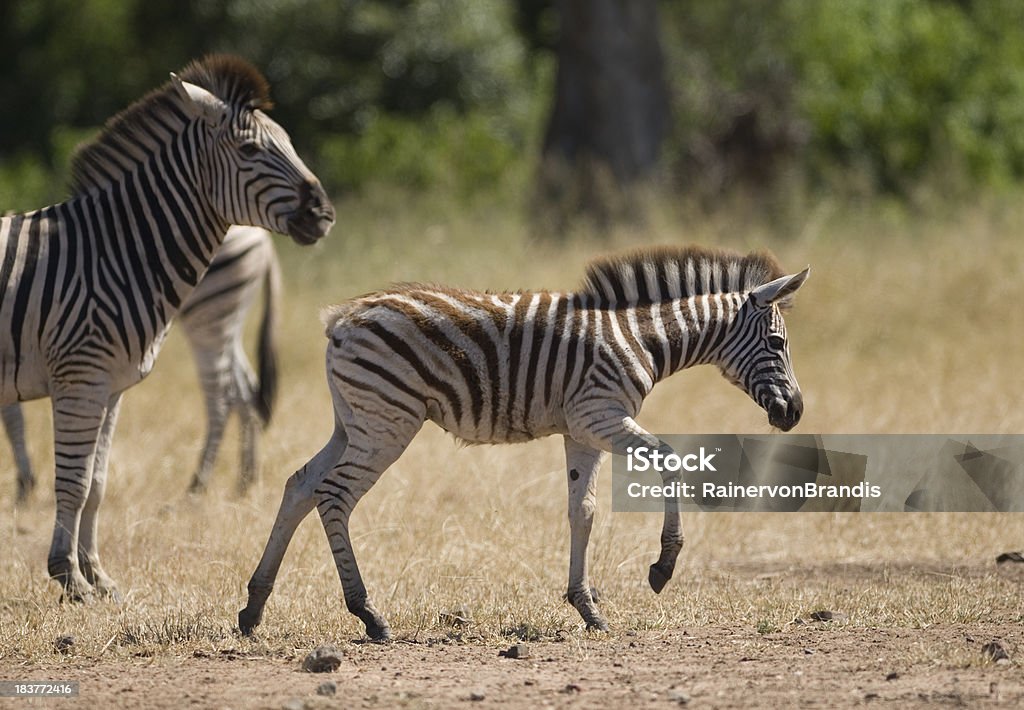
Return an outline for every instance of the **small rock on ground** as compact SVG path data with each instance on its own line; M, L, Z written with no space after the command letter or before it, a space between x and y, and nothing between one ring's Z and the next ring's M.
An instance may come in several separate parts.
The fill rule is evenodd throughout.
M1009 654L1000 642L993 640L986 644L982 648L982 653L992 660L998 662L1002 660L1009 660Z
M326 681L317 686L317 695L326 696L334 696L337 692L337 684L333 681Z
M302 665L303 670L307 672L317 673L330 672L336 670L342 663L343 654L334 644L326 644L318 647L305 658Z
M526 644L514 644L504 651L499 652L499 656L515 659L525 659L529 658L531 654L530 647Z

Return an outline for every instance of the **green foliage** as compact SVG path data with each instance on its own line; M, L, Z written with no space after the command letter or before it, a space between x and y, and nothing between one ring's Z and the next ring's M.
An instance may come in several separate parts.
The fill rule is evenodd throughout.
M991 185L1022 177L1022 142L1012 137L1024 114L1024 8L1018 3L970 3L855 0L850 2L792 3L787 9L799 28L791 51L801 76L798 102L814 130L813 166L821 173L831 164L849 165L860 162L884 190L900 191L930 172L953 165L966 171L970 178Z
M960 181L983 186L1001 186L1024 178L1024 139L1017 128L1024 117L1024 6L1013 1L957 2L950 0L833 0L760 3L730 0L704 4L665 3L668 60L676 81L676 129L668 159L683 181L717 191L744 181L776 180L781 169L797 168L810 180L834 189L865 189L906 194L922 181Z
M342 187L359 187L371 182L387 183L419 189L438 188L468 195L478 190L500 186L508 178L508 173L518 162L519 154L514 145L487 116L477 113L460 116L448 107L439 107L421 121L386 114L375 117L359 135L339 134L325 141L321 150L323 179Z
M493 188L513 174L538 132L539 107L549 93L534 87L537 76L514 27L513 5L502 0L120 0L43 0L0 5L0 63L18 69L0 76L5 103L21 110L0 112L0 208L28 209L52 201L55 191L38 188L43 183L63 184L68 151L56 142L58 135L91 135L107 119L194 58L213 51L236 52L250 59L268 76L276 106L273 116L289 130L298 149L331 190L358 189L371 182L387 181L417 187L452 187L467 192Z
M195 57L214 51L239 52L262 69L272 84L276 118L289 130L299 151L332 191L362 191L372 184L394 184L405 190L444 190L460 196L523 190L536 168L543 124L552 96L558 17L554 0L37 0L0 4L0 67L0 90L7 110L0 112L0 209L30 209L63 198L68 158L76 142L92 135L103 122ZM717 197L739 186L765 192L796 181L828 190L909 195L924 183L950 190L1015 185L1024 176L1024 4L1013 0L719 0L707 3L660 0L662 40L673 98L673 127L663 155L669 185L685 193Z

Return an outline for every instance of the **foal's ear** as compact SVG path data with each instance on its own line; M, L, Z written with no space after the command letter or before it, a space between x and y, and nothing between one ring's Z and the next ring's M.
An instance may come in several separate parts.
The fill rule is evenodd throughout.
M772 303L777 303L781 307L785 308L791 306L791 297L802 285L810 273L810 265L798 274L781 277L772 281L757 287L750 292L750 298L757 306L766 306Z
M202 117L210 126L217 126L226 118L229 112L227 104L207 90L195 84L181 80L173 71L170 75L172 84L184 104L187 111L194 117Z

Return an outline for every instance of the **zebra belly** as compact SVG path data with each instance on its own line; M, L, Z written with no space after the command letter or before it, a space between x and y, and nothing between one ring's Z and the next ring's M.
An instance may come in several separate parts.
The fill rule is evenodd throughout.
M548 415L537 418L530 422L529 428L510 426L500 418L493 425L486 417L478 422L468 422L472 417L464 416L462 421L456 418L451 410L439 406L436 401L432 400L427 403L427 418L448 432L465 442L471 444L489 444L522 443L554 434L563 434L567 433L564 417Z

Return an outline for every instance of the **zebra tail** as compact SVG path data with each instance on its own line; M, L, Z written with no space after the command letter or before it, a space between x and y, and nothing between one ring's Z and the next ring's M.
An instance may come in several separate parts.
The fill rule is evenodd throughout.
M275 344L276 326L276 309L281 283L280 270L275 250L271 249L269 267L264 276L264 310L259 331L258 356L259 382L255 400L258 415L264 427L268 424L272 416L277 393L278 381L277 353Z

